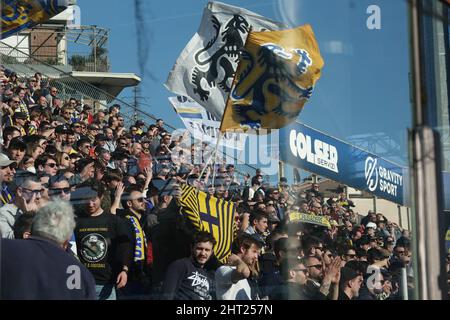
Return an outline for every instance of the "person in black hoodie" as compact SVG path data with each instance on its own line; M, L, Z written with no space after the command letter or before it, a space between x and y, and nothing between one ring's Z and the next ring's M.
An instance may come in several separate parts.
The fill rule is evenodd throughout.
M213 248L216 243L216 241L210 233L204 231L200 231L194 235L191 250L192 252L190 257L177 260L170 265L167 271L163 286L163 298L169 300L212 300L212 295L213 281L205 269L205 265L211 257L213 253Z
M131 230L123 219L108 212L104 212L100 205L105 189L102 184L90 182L81 185L76 191L76 199L84 201L85 212L85 216L79 216L75 230L75 235L79 260L91 271L95 279L96 287L97 299L102 300L106 299L115 300L116 296L115 286L120 289L126 285L128 277L128 271L131 263L132 251L132 237Z

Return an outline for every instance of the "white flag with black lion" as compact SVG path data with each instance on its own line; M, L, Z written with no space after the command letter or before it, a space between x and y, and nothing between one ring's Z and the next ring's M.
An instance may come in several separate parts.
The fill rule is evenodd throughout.
M216 117L221 120L237 67L240 51L244 46L249 30L257 31L276 30L287 28L284 24L272 21L255 13L242 8L228 5L218 2L209 2L204 11L200 28L181 53L168 77L165 85L171 92L181 95L187 96L196 101Z

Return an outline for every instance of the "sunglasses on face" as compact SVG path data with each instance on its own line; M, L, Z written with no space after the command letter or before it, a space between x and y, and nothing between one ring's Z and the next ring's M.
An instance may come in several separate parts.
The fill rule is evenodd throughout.
M8 168L12 170L17 168L16 167L17 165L15 163L11 163L11 164L6 166L2 166L1 169L5 169Z
M315 265L307 266L307 268L311 268L322 269L323 267L323 265L321 264L317 264Z
M48 163L44 164L52 168L56 167L58 165L55 163Z
M71 190L68 186L68 188L52 188L51 187L50 192L52 195L56 195L64 193L64 194L68 194L72 191Z
M36 196L41 195L42 195L42 194L44 190L42 189L38 190L34 190L26 188L21 188L24 190L28 193L36 195Z

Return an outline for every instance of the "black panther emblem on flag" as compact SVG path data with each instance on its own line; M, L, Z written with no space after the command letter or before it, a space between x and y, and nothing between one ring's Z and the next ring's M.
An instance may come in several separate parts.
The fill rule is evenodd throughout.
M197 65L193 68L192 75L192 83L195 87L193 92L198 95L202 101L207 101L209 97L211 88L217 85L225 92L230 92L231 88L231 83L234 76L234 70L232 62L237 63L240 52L244 45L244 35L249 32L249 23L241 15L235 14L225 25L224 30L220 33L221 24L215 16L212 16L212 22L215 32L215 36L209 41L205 47L196 52L194 58ZM213 47L213 46L219 38L220 34L223 44L216 52L206 59L202 59L203 54ZM205 79L209 87L203 87Z

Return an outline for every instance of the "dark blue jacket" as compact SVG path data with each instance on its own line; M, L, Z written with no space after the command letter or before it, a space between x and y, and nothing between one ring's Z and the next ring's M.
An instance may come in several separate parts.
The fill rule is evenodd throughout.
M27 300L42 299L49 300L57 299L66 300L95 299L95 282L93 276L79 261L52 242L41 238L34 237L24 240L0 239L0 300Z

